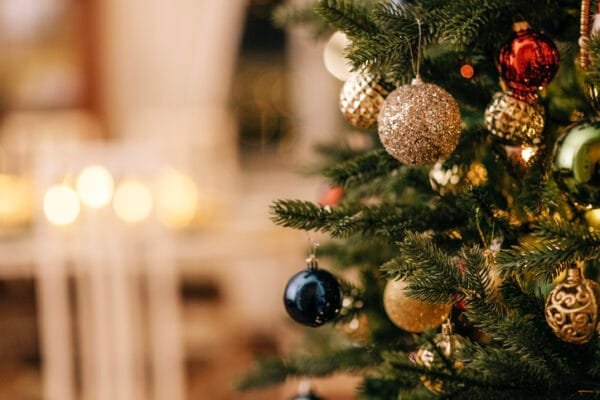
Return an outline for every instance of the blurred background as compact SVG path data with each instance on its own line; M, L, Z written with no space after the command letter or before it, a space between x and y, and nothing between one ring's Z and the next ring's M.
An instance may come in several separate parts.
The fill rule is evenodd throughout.
M239 394L231 390L232 377L248 368L255 357L288 349L297 339L297 329L285 317L281 298L286 279L303 267L308 242L305 233L275 227L269 220L269 203L276 198L318 199L330 194L326 183L297 173L315 159L310 146L332 138L342 125L336 98L341 84L324 66L324 51L329 70L337 75L347 73L341 55L343 41L321 42L301 30L287 33L273 27L270 15L278 0L0 0L0 357L0 400L78 400L289 399L296 393L298 381L268 391ZM314 383L321 394L329 399L351 399L353 381L340 377Z

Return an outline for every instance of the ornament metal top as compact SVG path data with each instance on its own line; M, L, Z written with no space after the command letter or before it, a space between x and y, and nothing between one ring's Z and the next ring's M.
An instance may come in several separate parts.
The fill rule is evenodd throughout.
M557 337L566 342L574 344L584 344L590 341L597 332L599 315L598 301L599 297L599 288L597 283L588 279L584 279L580 268L570 268L567 273L567 277L565 281L554 288L547 299L545 311L547 322Z
M410 85L400 86L389 94L384 103L378 118L378 131L380 139L387 152L401 162L410 165L425 165L435 163L438 159L447 157L455 150L461 134L462 124L459 106L452 96L446 91L435 84L425 83L417 76Z
M564 191L568 193L574 202L581 207L588 208L600 206L600 122L584 122L573 126L562 135L557 142L554 151L554 159L553 163L554 177L557 183Z
M520 100L531 100L531 93L548 84L555 76L559 67L559 53L551 39L540 33L532 31L528 23L523 21L514 24L513 29L515 33L511 39L501 48L498 61L501 75L509 87Z

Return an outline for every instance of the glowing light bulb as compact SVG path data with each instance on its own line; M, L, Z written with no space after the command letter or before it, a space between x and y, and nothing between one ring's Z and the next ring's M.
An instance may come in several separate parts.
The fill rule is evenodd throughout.
M78 177L76 186L81 201L86 205L93 208L101 208L109 204L113 194L114 183L110 172L105 168L99 165L92 165L94 166L89 166L82 170Z
M534 156L536 152L536 148L532 147L523 147L521 151L521 157L526 163Z
M80 204L79 199L75 191L70 186L62 184L51 186L44 195L43 205L45 216L53 224L61 226L68 225L74 222L77 218L80 212Z
M159 175L158 179L157 202L157 216L160 222L170 229L181 229L190 225L196 215L199 197L198 190L192 179L188 176L172 168L165 168Z
M113 207L116 214L119 218L128 223L136 223L141 222L146 219L150 215L153 205L152 195L148 187L141 181L134 179L127 179L120 183L116 189L113 200Z

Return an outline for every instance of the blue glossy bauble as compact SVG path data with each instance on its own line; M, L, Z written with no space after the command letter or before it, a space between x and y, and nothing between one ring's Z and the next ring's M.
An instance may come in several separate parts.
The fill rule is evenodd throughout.
M293 398L292 400L323 400L322 398L318 396L311 392L311 393L303 395L299 395Z
M329 271L313 268L307 268L293 276L289 281L284 292L284 302L286 310L292 319L299 323L312 327L318 327L333 319L340 311L342 304L342 293L340 285L336 278Z

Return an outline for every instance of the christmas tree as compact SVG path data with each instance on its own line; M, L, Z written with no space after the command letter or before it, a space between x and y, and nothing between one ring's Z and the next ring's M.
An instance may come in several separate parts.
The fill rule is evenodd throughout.
M600 122L596 122L600 103L600 34L594 33L595 3L566 0L416 0L412 1L321 0L307 8L280 8L276 20L283 24L308 24L317 35L340 30L350 39L345 54L355 71L342 88L339 107L349 123L372 139L369 148L337 144L319 146L329 162L320 170L343 196L340 202L321 204L297 200L280 200L273 203L273 220L280 226L327 233L331 239L317 250L324 264L319 269L313 256L305 269L292 278L285 291L285 305L292 319L312 327L330 323L345 340L323 340L323 329L310 329L321 341L294 354L260 360L238 383L241 389L259 388L280 383L291 377L352 373L364 377L356 397L367 399L557 399L600 398L600 365L598 263L600 247ZM344 279L350 271L361 280L350 283Z

